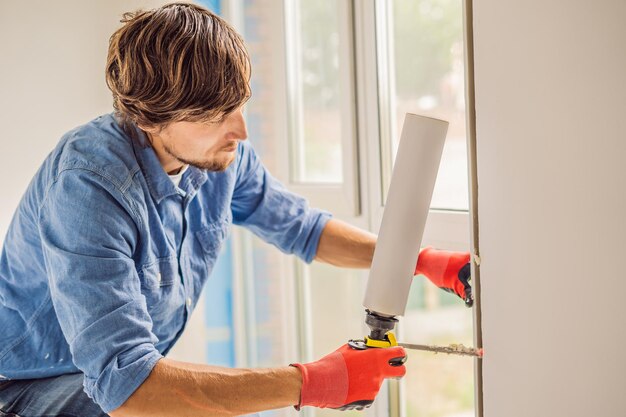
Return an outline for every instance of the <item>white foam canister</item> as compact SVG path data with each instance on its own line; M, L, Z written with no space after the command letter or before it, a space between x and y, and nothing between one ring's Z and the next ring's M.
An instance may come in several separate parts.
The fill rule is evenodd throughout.
M425 227L449 123L442 120L406 113L398 149L393 168L391 181L386 201L363 304L366 309L384 316L403 316L405 310Z

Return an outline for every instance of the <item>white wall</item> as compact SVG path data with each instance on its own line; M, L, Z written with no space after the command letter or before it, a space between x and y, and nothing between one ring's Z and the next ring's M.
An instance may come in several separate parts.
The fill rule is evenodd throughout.
M549 1L475 0L474 20L478 187L484 346L484 416L489 417L625 416L626 361L625 357L626 337L626 155L626 3L622 0L555 0Z
M1 1L0 8L0 165L0 249L14 211L30 180L44 159L65 132L98 116L112 111L112 97L106 86L104 72L109 37L120 25L122 13L140 8L152 8L168 2L163 0L111 0L103 1L63 0L51 2L23 2ZM185 334L179 341L171 356L197 362L204 362L205 350L197 348L206 337L202 323L204 304L201 299Z
M109 37L118 26L123 12L141 7L152 7L165 2L153 0L118 0L98 1L63 0L30 2L0 1L0 172L0 248L15 208L33 175L45 157L65 132L101 114L112 111L110 94L105 84L104 71Z

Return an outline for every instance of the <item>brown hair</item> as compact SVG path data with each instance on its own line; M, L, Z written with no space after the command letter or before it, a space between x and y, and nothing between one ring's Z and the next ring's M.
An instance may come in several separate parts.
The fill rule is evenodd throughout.
M125 13L121 21L123 25L110 38L106 70L106 82L113 95L113 106L124 123L131 122L141 126L152 127L163 126L176 121L214 121L235 110L249 98L250 61L242 39L229 24L208 10L195 5L183 3L173 3L151 10Z

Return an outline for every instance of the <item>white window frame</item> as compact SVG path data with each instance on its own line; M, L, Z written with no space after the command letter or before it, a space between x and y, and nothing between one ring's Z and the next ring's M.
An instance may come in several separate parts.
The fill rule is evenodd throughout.
M342 158L342 182L338 184L330 184L295 181L292 179L302 177L301 169L304 165L301 159L302 155L298 151L297 143L304 143L303 118L303 100L300 65L298 57L300 53L300 39L298 2L293 0L284 0L285 45L287 92L287 120L289 136L287 146L290 151L289 178L288 184L290 189L297 193L307 196L312 205L320 207L332 207L335 214L349 217L358 216L360 212L358 178L358 158L356 144L356 114L354 105L355 91L355 75L353 54L354 44L352 22L352 0L336 0L337 8L340 22L347 22L339 26L339 59L341 131L337 136L341 140Z

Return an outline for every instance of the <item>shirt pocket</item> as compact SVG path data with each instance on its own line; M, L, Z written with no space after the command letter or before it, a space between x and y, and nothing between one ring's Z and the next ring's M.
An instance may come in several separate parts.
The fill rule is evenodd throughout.
M176 258L170 257L168 258L162 258L144 265L139 272L141 287L141 291L145 298L148 312L152 319L154 326L153 331L161 340L167 333L167 328L180 312L178 310L185 307L185 299L178 271L178 264Z
M209 269L212 269L216 259L224 243L229 236L230 232L230 223L227 218L213 223L202 229L196 232L196 237L199 242Z
M160 258L143 266L139 272L140 279L142 288L154 290L173 285L179 278L178 273L177 260L173 257L166 258Z

